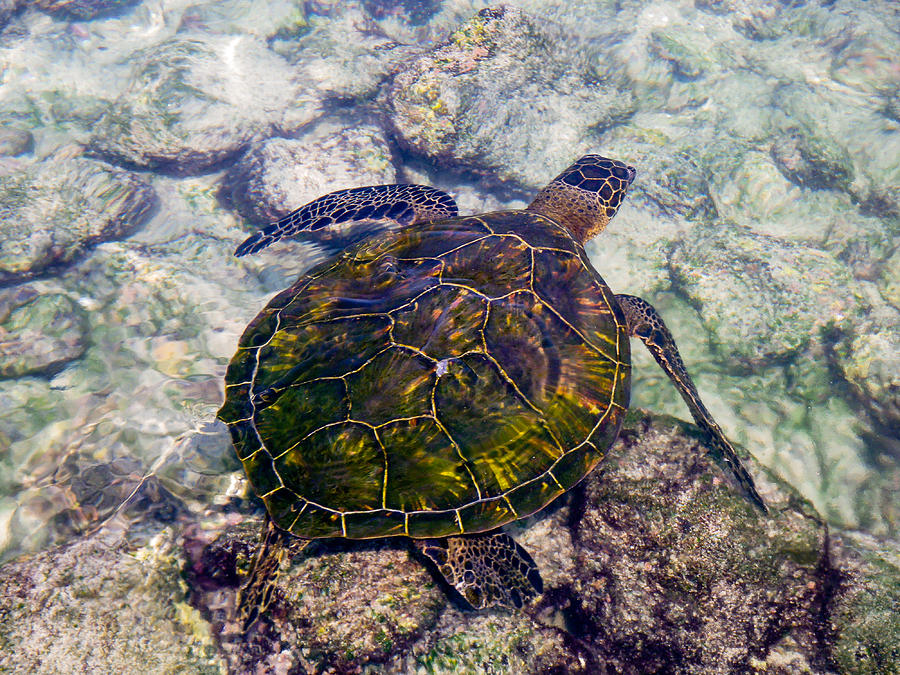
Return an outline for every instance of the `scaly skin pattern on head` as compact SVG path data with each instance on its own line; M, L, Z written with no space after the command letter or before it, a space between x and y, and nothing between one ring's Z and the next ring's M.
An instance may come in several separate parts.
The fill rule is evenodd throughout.
M634 168L622 162L592 154L583 156L558 176L536 196L527 209L549 217L568 229L576 241L583 244L601 232L615 214L636 174Z
M246 239L235 251L235 256L240 257L255 253L275 242L303 231L313 231L341 223L368 219L393 221L401 225L430 220L455 217L459 209L450 195L433 187L410 184L388 184L339 190L320 197L294 211Z

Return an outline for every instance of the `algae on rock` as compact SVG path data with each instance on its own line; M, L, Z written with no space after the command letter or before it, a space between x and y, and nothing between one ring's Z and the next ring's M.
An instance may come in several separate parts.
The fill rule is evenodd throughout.
M403 66L394 77L384 96L395 138L407 149L441 164L466 167L498 181L509 181L532 188L546 184L546 167L554 165L560 156L571 157L587 152L597 143L597 132L627 118L635 111L632 96L625 86L597 82L590 62L577 42L563 39L557 30L512 7L503 6L483 10L452 34L448 42Z
M141 549L130 551L116 535L94 536L0 567L0 671L66 675L77 672L187 672L208 674L223 673L223 660L204 621L186 604L187 590L179 574L183 563L173 532L166 529Z
M0 378L14 378L37 373L52 373L83 354L86 349L87 317L83 309L63 294L53 293L41 294L32 287L20 286L0 291Z
M194 603L210 615L232 668L296 669L317 672L379 669L388 672L546 672L555 668L573 672L651 672L738 673L754 668L787 675L796 667L824 674L834 667L837 645L866 645L870 651L889 649L899 638L888 617L869 622L854 610L867 597L877 597L881 607L896 607L900 593L865 554L841 547L808 502L784 484L755 472L772 513L765 517L743 499L706 454L691 427L633 413L621 439L614 445L605 464L559 502L514 527L545 573L545 592L537 602L521 611L461 612L430 578L421 560L398 540L380 542L322 542L308 548L287 565L278 580L273 604L245 639L238 638L232 598L256 546L251 521L240 529L199 536L189 547Z
M0 669L46 673L137 670L141 672L392 672L645 672L742 673L756 670L778 674L842 672L887 675L900 663L900 586L896 585L900 547L887 541L830 532L809 504L788 486L768 477L751 463L771 514L763 516L739 494L705 453L693 427L632 412L603 466L551 507L514 527L544 572L545 593L524 610L460 611L401 539L372 542L319 541L285 564L277 582L273 603L247 635L241 634L234 610L235 593L252 562L262 518L225 514L190 524L181 519L133 550L115 529L104 529L69 544L0 566Z

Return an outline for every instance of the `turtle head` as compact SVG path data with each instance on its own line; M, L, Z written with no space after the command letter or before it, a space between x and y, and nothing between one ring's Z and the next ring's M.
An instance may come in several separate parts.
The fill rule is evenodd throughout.
M551 218L567 228L575 239L582 244L601 232L615 214L636 174L634 168L622 162L591 154L582 157L564 171L540 192L526 209Z

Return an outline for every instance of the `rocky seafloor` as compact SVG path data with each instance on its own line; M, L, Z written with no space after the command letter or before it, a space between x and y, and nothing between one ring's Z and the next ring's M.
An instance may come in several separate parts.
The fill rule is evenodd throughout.
M308 672L477 673L772 673L895 673L900 656L900 545L858 533L834 533L798 493L753 465L771 512L766 518L740 496L707 457L696 435L675 420L634 415L602 467L543 513L510 529L532 554L544 577L544 595L523 610L462 611L404 541L317 543L285 565L268 612L244 635L234 612L235 595L255 553L262 517L225 515L201 524L184 517L145 527L146 543L129 545L121 528L109 526L65 545L0 567L0 672L304 673Z
M595 2L334 2L6 1L0 3L0 556L0 671L118 670L150 662L157 673L242 667L256 658L273 672L378 667L428 672L574 669L649 672L897 672L897 539L900 528L900 14L897 3L852 1L775 3L750 0ZM684 442L653 427L634 432L652 481L611 485L593 481L522 534L553 590L529 614L460 613L401 546L313 549L284 576L280 608L246 644L233 637L226 608L254 526L236 527L253 510L225 437L213 419L222 398L222 378L241 331L269 297L344 243L338 234L281 243L252 258L230 255L249 232L325 191L372 183L423 182L451 191L464 213L522 206L548 180L583 152L598 152L636 165L639 175L612 226L587 249L611 288L650 299L667 320L709 407L725 430L780 482L785 510L768 525L742 523L727 498L676 497L669 457ZM634 404L684 419L688 411L649 356L635 348ZM797 542L762 551L766 531Z

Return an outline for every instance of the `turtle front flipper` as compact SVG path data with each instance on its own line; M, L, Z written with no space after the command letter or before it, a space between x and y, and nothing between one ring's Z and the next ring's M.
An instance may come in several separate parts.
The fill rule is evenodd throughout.
M284 237L291 236L303 231L313 231L340 223L370 219L375 220L390 220L402 225L458 216L458 208L451 196L433 187L411 184L389 184L340 190L315 199L246 239L235 251L235 256L239 257L257 252Z
M414 540L417 548L434 563L449 585L456 589L472 608L479 609L496 605L520 608L529 600L542 593L543 585L538 569L530 555L507 534L501 532L430 540Z
M630 335L641 339L659 364L670 378L687 404L697 424L705 433L712 451L725 462L746 496L766 514L768 509L757 491L753 480L731 444L702 402L696 388L687 372L671 334L654 308L640 297L618 294L616 298L625 315Z
M300 553L311 541L296 538L276 526L267 514L260 544L245 585L240 590L237 597L237 612L244 634L252 627L261 613L265 612L272 601L276 582L280 572L282 562L289 556Z

